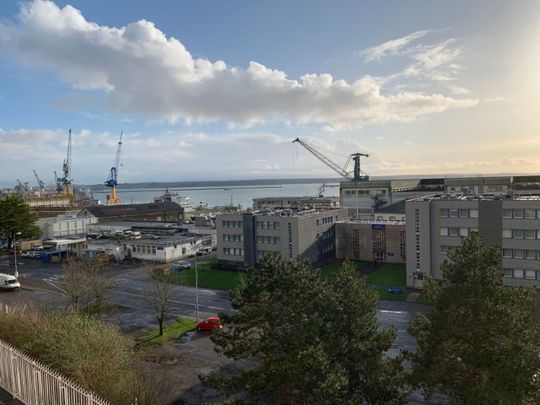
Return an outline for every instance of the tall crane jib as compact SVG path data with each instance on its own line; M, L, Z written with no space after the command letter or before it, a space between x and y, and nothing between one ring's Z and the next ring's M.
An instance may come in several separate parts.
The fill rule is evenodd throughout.
M56 177L56 171L55 174L56 184L58 192L62 192L67 199L68 197L72 205L75 201L75 195L73 189L71 174L72 152L72 133L70 128L69 130L68 141L66 159L63 161L62 170L63 177L60 178Z
M107 205L119 204L121 201L120 197L117 195L116 188L118 184L118 175L120 164L120 160L121 150L122 144L123 132L121 132L120 137L117 148L116 156L114 166L110 170L109 176L105 183L106 186L111 188L111 193L107 197Z
M347 167L352 159L354 163L354 167L352 181L364 181L369 180L369 176L361 172L360 157L369 157L369 154L356 153L350 154L344 166L342 167L317 150L305 142L298 138L296 138L292 143L298 143L301 145L316 157L342 177L346 179L351 179L351 172L347 171Z
M41 196L43 194L45 187L45 183L39 178L38 174L35 169L33 169L33 173L34 173L39 190Z

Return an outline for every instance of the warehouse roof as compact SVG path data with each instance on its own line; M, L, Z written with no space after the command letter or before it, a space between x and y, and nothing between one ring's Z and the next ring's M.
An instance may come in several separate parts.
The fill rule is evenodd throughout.
M164 201L166 202L122 205L97 205L84 208L77 216L84 216L91 215L98 218L114 217L119 216L124 216L141 215L155 213L171 212L184 210L176 202Z

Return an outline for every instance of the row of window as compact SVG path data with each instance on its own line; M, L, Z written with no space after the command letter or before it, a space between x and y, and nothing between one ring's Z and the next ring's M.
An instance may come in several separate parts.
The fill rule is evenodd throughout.
M440 209L440 217L443 218L478 218L479 213L477 209Z
M530 239L532 240L536 239L540 239L540 230L533 230L513 229L503 229L502 233L502 237L506 239Z
M327 217L325 217L321 219L322 224L332 224L333 222L333 217L331 216ZM318 223L318 219L317 221L317 225L319 225Z
M223 254L226 255L242 256L243 254L243 249L239 248L223 248Z
M150 254L155 255L156 253L156 246L146 245L132 245L132 252L137 253L146 254Z
M270 236L257 236L257 243L266 244L279 244L280 242L280 237Z
M280 229L280 224L279 222L261 221L257 221L256 224L256 228L259 229Z
M323 232L322 234L322 238L324 239L329 238L333 236L333 232L332 229L330 229L328 230ZM317 234L317 239L319 236L319 234Z
M334 250L334 242L332 241L328 243L327 243L322 246L322 253L326 253L330 252Z
M223 227L226 228L241 228L242 226L242 221L223 221Z
M513 249L509 249L505 248L504 250L503 248L503 257L506 258L529 259L527 260L540 260L540 250L535 250Z
M257 250L257 257L260 258L264 256L265 254L274 253L280 253L279 251L269 250Z
M440 230L440 236L459 237L463 236L466 237L470 236L473 232L478 232L478 228L470 228L448 227L441 227Z
M243 235L239 234L223 234L223 241L232 242L242 242L243 240Z
M508 219L540 219L540 210L534 209L503 209L503 218Z
M367 190L362 189L358 190L344 190L344 196L361 195L375 195L386 194L386 190Z
M523 279L534 280L540 280L540 272L538 271L533 270L511 269L503 269L504 277L507 278Z

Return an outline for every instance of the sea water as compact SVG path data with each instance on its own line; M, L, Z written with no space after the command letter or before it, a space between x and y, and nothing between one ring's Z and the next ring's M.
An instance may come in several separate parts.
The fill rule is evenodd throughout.
M180 196L189 197L191 204L195 207L200 205L209 207L220 206L240 206L240 208L248 208L252 206L252 201L254 198L277 197L282 197L286 196L297 197L308 196L313 197L319 195L320 184L316 183L310 183L306 184L285 184L267 185L247 186L229 185L210 187L201 187L169 188L170 192L178 193ZM165 188L150 188L124 189L118 188L117 191L121 198L124 204L153 202L154 198L159 197L165 192ZM324 192L325 197L339 196L339 187L335 187L336 183L328 183ZM92 194L94 198L100 200L101 203L105 203L109 190L95 191Z

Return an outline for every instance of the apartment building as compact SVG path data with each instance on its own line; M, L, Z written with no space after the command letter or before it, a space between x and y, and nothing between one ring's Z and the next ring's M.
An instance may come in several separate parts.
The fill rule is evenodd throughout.
M347 211L343 209L321 209L299 210L285 209L283 210L259 211L218 215L216 219L217 241L217 254L218 264L231 267L248 267L256 265L259 259L269 252L275 252L289 259L300 257L307 258L310 262L315 263L334 256L335 249L334 230L334 223L347 220Z
M490 193L470 196L443 195L429 196L406 201L407 286L422 288L424 275L430 275L438 280L442 278L440 267L447 255L449 250L459 245L462 237L478 232L488 244L497 245L502 248L501 269L504 275L503 282L507 285L523 285L540 287L540 197L498 196Z

